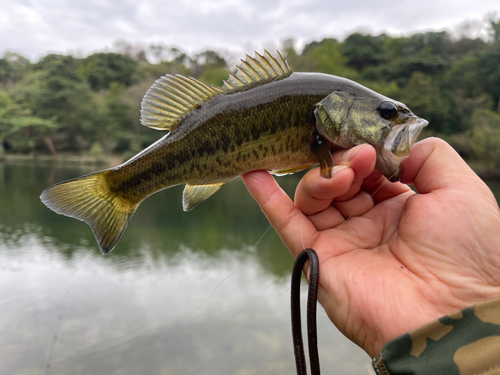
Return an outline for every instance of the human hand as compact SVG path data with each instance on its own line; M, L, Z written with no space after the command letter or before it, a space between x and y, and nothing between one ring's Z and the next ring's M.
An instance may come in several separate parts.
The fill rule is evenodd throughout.
M500 211L495 198L489 189L450 146L440 139L428 138L414 145L410 157L403 162L401 183L391 183L375 169L376 152L370 145L362 145L350 150L334 152L334 175L329 179L321 177L317 168L308 172L298 184L294 204L267 171L254 171L242 176L246 186L295 258L307 246L316 250L320 261L320 274L318 299L334 324L349 338L360 346L372 357L388 342L398 336L449 313L482 301L500 297ZM406 184L413 184L420 194L415 194Z

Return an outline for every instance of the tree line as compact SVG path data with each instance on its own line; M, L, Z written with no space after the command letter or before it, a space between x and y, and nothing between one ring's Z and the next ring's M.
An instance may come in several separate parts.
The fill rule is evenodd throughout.
M35 63L18 53L8 52L0 60L0 153L22 154L35 153L70 153L98 155L118 154L125 158L137 153L163 135L140 125L140 104L143 96L153 82L165 73L175 73L197 77L210 84L220 85L233 69L219 52L208 50L198 54L190 55L176 48L152 44L146 51L122 41L118 52L100 52L81 58L69 55L49 54ZM426 134L439 136L447 140L469 161L487 167L500 167L500 19L490 21L490 39L455 37L446 32L425 32L402 37L354 33L342 41L329 38L307 44L298 52L292 39L284 42L281 51L290 61L294 71L322 72L346 77L406 104L414 113L430 121Z

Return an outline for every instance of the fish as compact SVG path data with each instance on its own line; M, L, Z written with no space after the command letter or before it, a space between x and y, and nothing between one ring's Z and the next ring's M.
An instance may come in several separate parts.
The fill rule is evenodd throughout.
M172 186L185 184L182 201L184 211L189 211L218 191L223 185L245 173L255 170L268 170L278 176L298 172L319 164L321 176L327 178L331 177L333 165L332 152L337 149L349 148L362 143L372 144L377 152L376 169L395 182L399 179L402 161L409 156L410 150L427 121L414 115L404 104L384 96L349 79L327 74L294 72L289 61L278 52L275 56L266 51L246 57L221 87L210 85L194 77L168 74L157 80L146 93L141 104L141 124L150 128L169 132L165 136L119 166L58 183L44 190L40 197L42 202L54 212L84 221L91 227L102 253L109 253L117 244L140 203L150 195Z

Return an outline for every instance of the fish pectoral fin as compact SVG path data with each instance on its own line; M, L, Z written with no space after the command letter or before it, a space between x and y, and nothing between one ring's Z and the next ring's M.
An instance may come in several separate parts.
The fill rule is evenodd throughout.
M307 169L311 167L311 165L303 165L305 166L301 166L289 168L278 170L270 170L269 172L274 175L280 177L278 176L283 176L299 172Z
M320 164L320 173L322 177L329 178L332 176L333 166L333 158L331 154L330 150L324 138L320 135L316 134L311 146L311 150L317 157Z
M183 194L183 211L189 211L196 207L200 203L207 199L219 190L226 182L222 182L222 183L202 185L192 185L186 184Z

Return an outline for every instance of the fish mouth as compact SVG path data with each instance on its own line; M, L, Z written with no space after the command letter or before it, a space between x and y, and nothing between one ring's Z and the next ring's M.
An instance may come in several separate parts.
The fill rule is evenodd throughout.
M419 117L415 117L403 124L393 126L393 127L387 137L382 148L378 153L376 168L392 182L399 181L402 173L401 164L410 154L410 150L411 148L417 140L423 128L428 125L428 121Z

